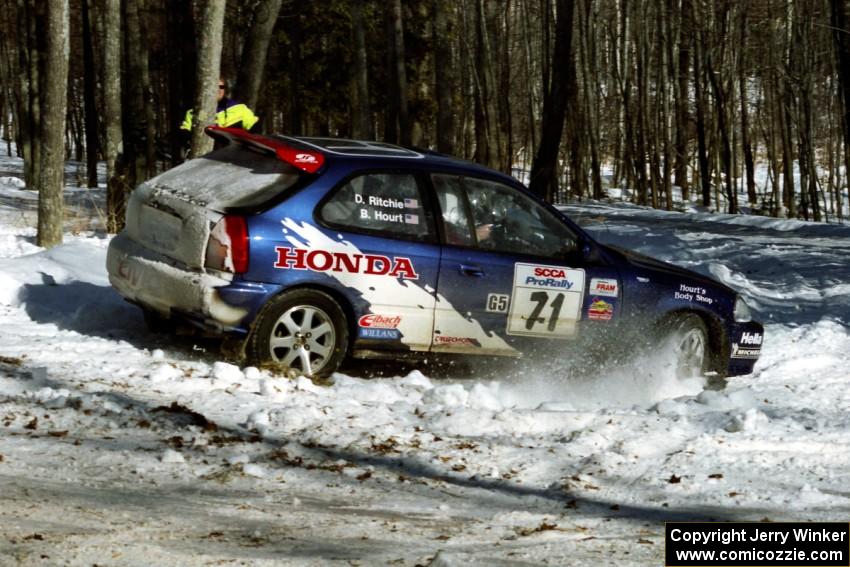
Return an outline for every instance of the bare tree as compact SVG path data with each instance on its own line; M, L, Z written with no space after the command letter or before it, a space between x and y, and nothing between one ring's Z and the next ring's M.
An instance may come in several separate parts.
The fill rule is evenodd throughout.
M455 63L451 39L453 35L456 7L455 3L447 0L433 0L433 13L434 23L433 27L435 55L435 90L437 98L437 114L436 135L438 151L453 155L455 149L455 123L453 98L456 85Z
M38 143L42 150L41 167L38 173L36 187L39 192L38 221L37 242L39 246L52 247L62 242L64 207L63 195L64 181L65 143L64 137L66 120L69 49L69 9L68 0L55 0L50 2L47 11L47 26L45 60L45 84Z
M122 129L121 76L121 0L103 0L102 5L101 35L103 48L103 90L105 137L104 155L107 169L107 230L113 233L117 232L123 227L125 201L127 190L126 176L121 172L121 150L123 142Z
M371 139L373 134L368 76L368 57L365 38L365 23L363 15L363 7L360 2L354 2L352 6L352 31L354 42L354 76L356 99L356 103L353 110L353 133L356 138Z
M254 11L253 24L247 36L246 44L242 54L236 86L236 92L243 102L251 108L256 108L261 83L264 75L269 46L282 4L282 0L262 0L256 7ZM359 1L353 4L359 9Z
M540 145L532 166L530 188L533 192L550 201L554 198L557 188L557 160L568 100L568 83L571 72L571 52L574 6L573 0L557 0L556 38L552 59L552 73L551 84L546 86L542 118L542 131Z
M204 134L205 127L213 122L215 113L217 88L219 77L219 70L221 58L223 26L226 2L222 0L208 0L203 8L203 14L199 31L200 37L198 48L198 61L196 75L196 89L193 113L194 118L193 122L190 154L190 158L199 156L211 150L213 145L212 140Z

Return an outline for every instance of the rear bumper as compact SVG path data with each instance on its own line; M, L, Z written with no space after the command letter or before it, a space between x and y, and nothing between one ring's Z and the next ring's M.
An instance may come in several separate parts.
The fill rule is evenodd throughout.
M729 335L729 362L727 370L727 376L738 376L752 373L754 365L760 356L764 335L763 326L759 323L751 321L746 323L737 323L732 326Z
M244 319L252 310L249 306L234 304L222 299L222 289L232 285L232 280L185 269L172 260L133 241L126 233L122 232L111 241L107 255L107 269L111 285L126 299L169 318L178 315L202 326L221 331L244 329Z

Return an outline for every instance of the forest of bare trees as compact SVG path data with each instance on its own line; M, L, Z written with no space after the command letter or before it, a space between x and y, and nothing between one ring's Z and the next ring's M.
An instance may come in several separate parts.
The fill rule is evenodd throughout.
M713 209L826 221L838 219L848 195L846 175L850 154L850 0L328 0L321 2L271 0L0 0L0 122L6 153L19 152L25 160L27 186L50 196L58 132L64 132L64 156L87 163L87 184L96 185L95 163L107 162L109 229L120 228L124 198L132 186L183 159L177 129L187 109L212 111L218 70L234 84L234 95L258 112L262 132L371 138L435 149L522 176L534 191L551 201L604 197L609 187L624 187L636 203L662 208L674 208L673 187Z

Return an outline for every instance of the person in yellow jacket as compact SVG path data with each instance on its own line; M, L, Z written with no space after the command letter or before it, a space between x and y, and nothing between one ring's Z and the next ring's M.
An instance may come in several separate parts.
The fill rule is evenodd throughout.
M249 131L253 131L260 119L244 104L236 101L226 96L229 91L228 84L226 80L220 78L218 86L218 99L215 122L218 126L236 128L242 128ZM192 126L192 109L187 111L185 118L180 127L181 130L191 132Z

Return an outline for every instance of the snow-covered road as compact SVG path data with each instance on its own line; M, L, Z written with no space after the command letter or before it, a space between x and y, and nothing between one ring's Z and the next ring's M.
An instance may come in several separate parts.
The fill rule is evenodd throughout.
M826 519L847 521L850 511L850 227L721 215L671 213L597 204L567 208L600 238L715 276L743 293L767 328L763 355L753 376L731 379L724 390L679 392L661 361L650 358L602 367L581 378L566 379L565 362L464 370L351 365L328 386L224 363L209 342L149 334L139 311L110 290L103 267L107 240L90 234L67 235L65 244L47 252L37 248L15 197L21 188L0 181L0 389L0 565L146 565L542 565L662 565L663 521L678 519Z

